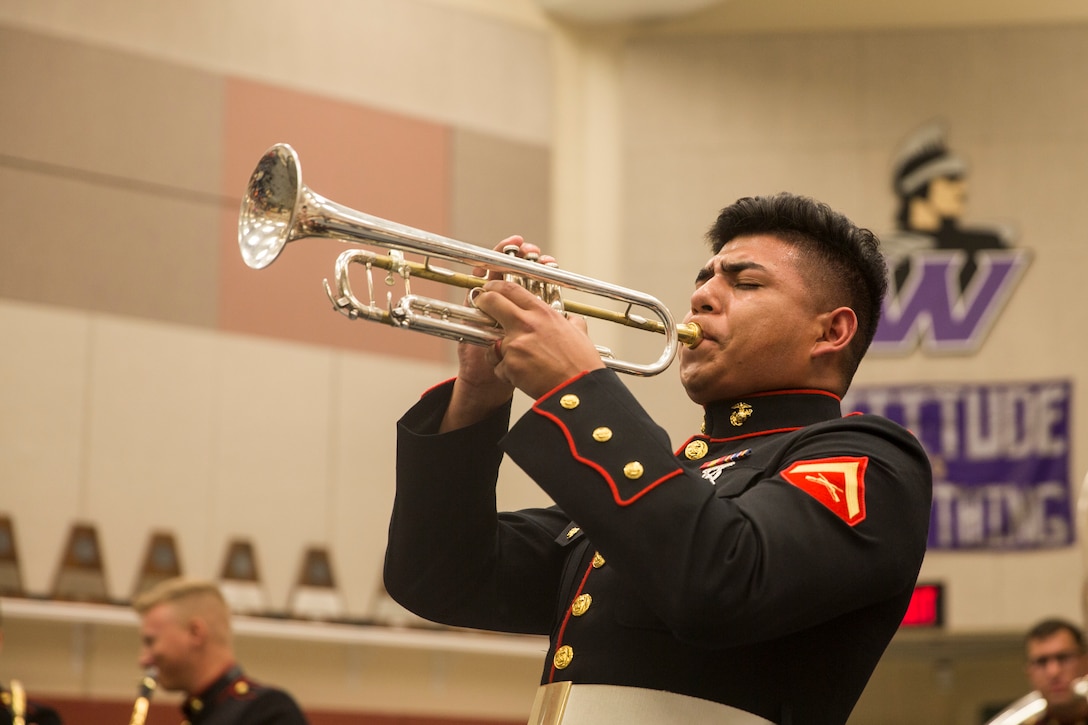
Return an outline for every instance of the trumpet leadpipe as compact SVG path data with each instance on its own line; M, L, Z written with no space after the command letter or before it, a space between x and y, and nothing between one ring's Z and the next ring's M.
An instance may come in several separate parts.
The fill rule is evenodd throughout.
M418 278L468 290L482 287L489 280L472 274L462 273L436 266L429 261L415 262L396 257L380 255L367 250L353 249L342 253L337 261L337 287L341 294L337 297L333 294L329 281L325 281L326 290L334 304L341 307L337 300L353 300L354 316L346 310L341 310L353 317L363 317L388 324L396 325L386 310L380 308L374 309L374 300L369 304L362 303L352 294L348 275L348 264L357 264L381 269L403 278ZM667 333L665 325L660 321L634 313L630 305L625 311L616 311L563 298L561 302L561 311L628 327L663 334ZM697 346L702 339L702 332L698 323L678 323L674 327L679 342L690 347ZM497 336L490 336L488 340L493 341ZM435 302L435 308L441 303Z

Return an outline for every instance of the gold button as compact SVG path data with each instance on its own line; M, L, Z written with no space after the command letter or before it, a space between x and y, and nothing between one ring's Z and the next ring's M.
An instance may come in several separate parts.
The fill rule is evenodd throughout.
M625 465L623 471L626 478L634 480L640 478L644 472L644 468L640 462L636 461L632 461Z
M605 563L605 559L599 552L595 552L592 562L593 568L598 569L602 567Z
M557 650L554 656L553 661L554 666L558 669L564 669L569 666L574 656L573 648L568 645L564 645Z
M243 681L240 681L236 683L234 688L236 693L239 695L244 695L249 692L249 687L247 683Z
M611 439L612 435L611 429L607 427L598 427L593 431L592 436L595 441L601 442L605 442Z
M583 615L589 608L592 602L592 597L588 593L578 596L573 602L571 608L572 615L577 617Z
M694 440L687 444L685 451L685 456L690 460L697 460L703 458L708 453L708 446L706 442L702 440Z
M580 404L580 400L577 395L571 394L566 394L561 397L560 402L561 407L568 409L574 409Z
M196 712L200 712L203 708L203 702L199 699L194 699L190 701L190 709Z
M576 526L567 531L566 537L568 540L571 539L580 532L580 527Z

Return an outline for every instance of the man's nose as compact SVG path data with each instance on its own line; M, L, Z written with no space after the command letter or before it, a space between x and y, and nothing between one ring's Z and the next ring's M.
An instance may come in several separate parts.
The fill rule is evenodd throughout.
M721 301L712 288L714 287L713 280L710 280L695 289L690 298L691 313L711 313L717 311L721 306Z

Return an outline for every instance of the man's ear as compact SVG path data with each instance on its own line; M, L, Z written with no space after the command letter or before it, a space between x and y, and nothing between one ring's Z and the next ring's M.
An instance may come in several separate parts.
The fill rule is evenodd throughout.
M843 306L821 315L819 320L821 325L821 335L817 340L812 352L814 357L843 351L848 347L858 330L858 322L856 314L851 308Z
M194 616L189 619L186 630L190 637L196 642L203 643L208 639L209 629L207 622L202 617Z

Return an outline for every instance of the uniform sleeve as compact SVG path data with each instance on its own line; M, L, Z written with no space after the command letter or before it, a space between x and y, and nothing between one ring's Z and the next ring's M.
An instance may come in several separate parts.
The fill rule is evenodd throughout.
M902 597L915 582L925 548L931 490L929 466L922 448L910 434L880 418L849 417L805 428L769 463L746 470L740 465L729 474L739 485L714 487L678 462L665 435L611 371L595 371L543 397L513 428L503 443L510 456L579 524L650 614L682 641L708 646L733 646L786 635L819 624L880 601ZM819 498L820 462L838 466L863 466L860 492L866 515L845 518Z
M443 434L436 432L449 400L451 385L444 385L431 391L398 422L397 451L397 488L390 526L384 573L386 589L397 602L424 618L445 624L531 634L547 634L551 629L564 555L556 540L570 519L556 508L497 514L495 488L503 452L498 442L507 431L509 408L473 426Z

